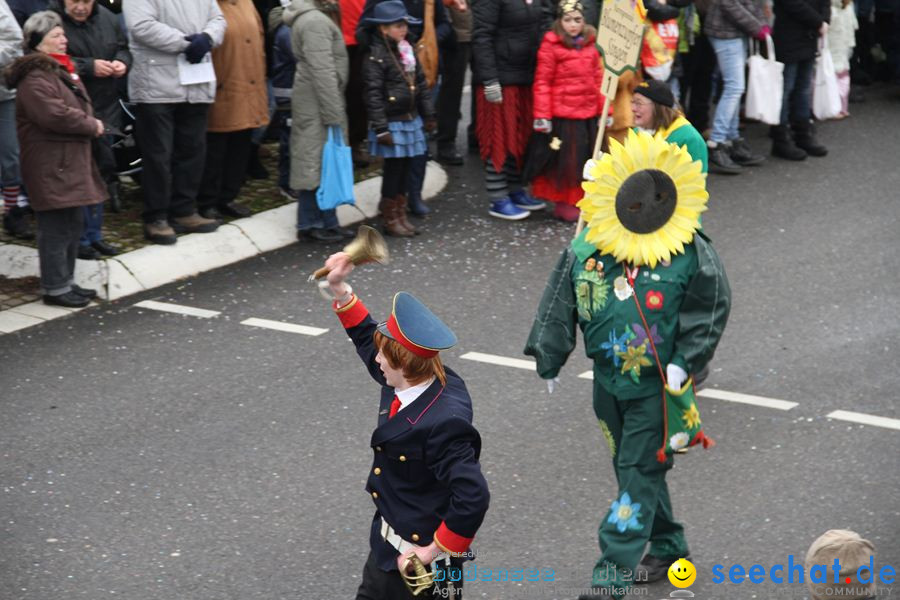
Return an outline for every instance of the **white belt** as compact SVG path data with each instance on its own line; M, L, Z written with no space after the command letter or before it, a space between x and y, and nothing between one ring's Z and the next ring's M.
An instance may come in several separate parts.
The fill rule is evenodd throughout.
M381 537L399 552L401 556L406 554L414 548L414 544L405 540L388 524L382 516L381 521ZM447 560L451 556L446 552L442 552L435 557L434 562Z

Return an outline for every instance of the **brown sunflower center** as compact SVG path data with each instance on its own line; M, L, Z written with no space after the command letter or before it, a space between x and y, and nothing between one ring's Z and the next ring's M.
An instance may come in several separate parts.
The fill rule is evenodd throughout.
M669 175L659 169L644 169L629 176L622 184L616 195L616 211L618 219L627 230L640 234L651 233L663 227L674 213L677 203L677 188Z

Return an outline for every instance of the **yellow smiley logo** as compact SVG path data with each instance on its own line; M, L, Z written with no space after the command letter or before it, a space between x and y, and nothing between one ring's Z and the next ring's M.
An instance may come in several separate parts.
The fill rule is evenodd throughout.
M678 588L686 588L692 585L695 581L697 572L693 564L689 561L682 558L671 564L668 571L668 577L671 584Z

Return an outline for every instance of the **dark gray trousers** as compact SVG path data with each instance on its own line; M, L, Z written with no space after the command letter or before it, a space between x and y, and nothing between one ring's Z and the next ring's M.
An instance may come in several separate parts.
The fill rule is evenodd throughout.
M196 212L195 203L205 166L207 117L210 104L175 103L171 104L136 104L136 133L142 156L142 168L141 181L144 200L143 218L145 223L176 217L184 217Z
M44 294L55 296L64 294L71 291L79 243L83 225L83 210L81 206L47 211L36 211L37 231L36 237L38 247L41 285Z

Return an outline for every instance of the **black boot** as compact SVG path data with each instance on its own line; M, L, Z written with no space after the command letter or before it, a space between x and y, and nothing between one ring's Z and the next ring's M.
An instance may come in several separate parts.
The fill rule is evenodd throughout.
M109 196L110 208L112 212L117 213L121 211L121 200L119 194L119 181L115 181L107 183L107 188Z
M731 149L729 145L725 143L720 143L715 146L708 149L708 163L709 171L721 174L740 174L744 169L731 158Z
M773 140L772 151L773 155L789 160L799 161L805 159L807 155L806 151L797 147L794 142L791 132L787 126L783 125L779 125L770 127L770 136Z
M269 172L262 163L259 156L259 152L260 146L257 144L251 144L251 148L247 168L247 176L252 179L261 180L269 179Z
M423 201L420 193L408 193L408 209L413 215L421 217L430 214L431 210Z
M765 156L754 153L747 142L741 137L731 141L730 158L737 164L743 166L758 166L766 160Z
M795 145L804 150L811 156L822 157L827 155L828 151L816 138L813 124L809 121L805 122L793 123L791 126L794 136Z
M18 206L14 206L7 211L3 216L3 226L7 233L12 236L19 239L26 240L34 239L34 230L31 223L32 217L28 209Z

